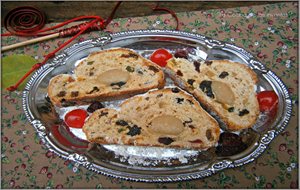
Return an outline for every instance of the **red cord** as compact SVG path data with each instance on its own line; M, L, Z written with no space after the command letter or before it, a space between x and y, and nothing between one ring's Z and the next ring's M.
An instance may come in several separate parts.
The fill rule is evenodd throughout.
M8 91L15 91L22 82L34 71L39 68L43 65L50 59L56 56L55 55L55 54L66 46L85 31L86 30L95 23L98 22L98 19L96 19L92 21L84 28L74 36L70 39L64 43L52 52L46 55L44 60L40 63L38 63L32 66L32 68L22 77L21 78L16 84L7 88Z
M177 16L175 12L169 9L160 7L158 6L158 2L155 7L152 8L153 11L163 11L167 12L172 15L172 16L176 21L176 30L179 30L179 21Z
M78 25L72 26L72 27L60 30L59 31L59 37L65 37L72 36L76 34L81 31L84 27L90 23L88 22L84 23ZM97 23L97 22L95 23L91 26L85 30L85 32L101 30L104 24L103 22Z
M113 10L107 20L106 19L104 26L105 24L105 27L110 23L113 18L115 13L122 1L119 1L115 6Z
M77 35L76 33L75 35L52 52L46 55L44 60L40 63L33 65L31 69L14 85L7 88L8 91L15 91L18 87L30 74L43 65L50 59L54 57L56 53L65 47L80 35L90 28L93 27L97 27L100 29L105 29L112 19L114 15L116 10L119 6L121 2L118 2L109 18L105 21L99 16L80 16L57 25L56 26L37 31L32 33L32 35L40 35L37 33L47 31L61 27L72 22L84 19L93 19L93 20L87 23L81 24L77 30L76 28L76 32L78 31ZM75 31L75 29L69 29L69 32L65 32L64 34L61 33L61 35L65 35L65 36ZM30 34L19 32L15 32L15 34L24 35L28 35Z

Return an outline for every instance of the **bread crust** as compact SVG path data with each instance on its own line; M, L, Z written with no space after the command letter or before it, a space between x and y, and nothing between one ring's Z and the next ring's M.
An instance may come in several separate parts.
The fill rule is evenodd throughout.
M155 64L132 50L124 48L113 48L111 49L105 50L98 52L94 52L89 55L87 59L79 63L76 67L74 76L65 74L58 75L52 78L49 83L48 89L47 89L49 98L54 105L59 107L77 104L85 104L97 100L102 101L122 99L130 97L134 95L146 92L151 89L156 88L163 88L165 83L165 79L163 71ZM130 77L124 86L120 86L120 89L113 89L113 86L98 84L97 77L98 77L105 72L101 70L102 67L107 70L112 69L118 69L128 73ZM72 92L76 92L78 96L72 96ZM99 91L95 92L92 92L94 88ZM93 66L88 65L92 62ZM88 93L88 87L91 93ZM92 82L95 87L91 86ZM89 74L94 74L91 76L87 75ZM136 72L139 68L139 73Z
M103 144L117 144L141 146L167 147L172 148L177 148L196 149L203 150L215 146L218 141L220 133L220 129L217 121L206 112L194 98L176 87L176 92L169 88L167 89L157 90L151 91L143 95L139 95L128 99L121 104L119 111L112 109L105 108L97 110L89 116L83 127L83 130L87 137L88 141ZM165 116L166 115L170 115L180 120L184 126L183 130L177 134L164 133L160 131L153 131L153 123L156 118ZM132 136L128 134L133 125L140 129L140 133ZM165 144L159 141L160 138L164 138L168 140L172 139L170 144ZM177 103L179 99L181 103ZM120 125L116 123L120 121Z
M254 71L245 65L240 63L223 60L212 60L209 64L210 66L206 65L204 61L199 64L201 65L199 68L200 72L195 71L192 67L184 68L187 70L182 69L186 63L192 65L194 64L184 59L178 59L174 58L169 60L166 68L166 72L169 77L173 79L176 84L190 93L208 110L216 113L219 118L227 125L227 130L232 131L236 131L252 127L256 122L259 115L259 107L258 102L256 98L256 93L254 89L254 85L258 82L257 76ZM227 109L224 108L224 103L221 107L217 101L206 96L197 85L201 82L205 80L213 81L216 80L223 81L215 76L205 76L208 74L213 74L208 72L207 68L212 67L217 68L217 67L221 66L225 68L228 67L227 70L230 74L230 71L235 70L238 72L243 72L245 77L249 80L248 88L249 98L250 96L249 102L245 100L248 103L244 105L238 105L244 107L250 106L247 104L251 104L251 111L249 108L250 114L246 114L247 120L245 123L238 121L241 117L244 120L245 116L235 117L235 119L231 118L231 114L227 114L229 106L227 105ZM187 81L189 77L199 83L196 85L191 86ZM179 68L184 76L180 76L176 73ZM238 73L236 77L235 75L236 80L243 80ZM241 99L247 99L248 94L245 94L245 97L235 97ZM236 93L236 89L234 89L234 93ZM230 106L234 107L237 105L232 105ZM218 69L216 69L217 73ZM229 77L231 77L229 73Z

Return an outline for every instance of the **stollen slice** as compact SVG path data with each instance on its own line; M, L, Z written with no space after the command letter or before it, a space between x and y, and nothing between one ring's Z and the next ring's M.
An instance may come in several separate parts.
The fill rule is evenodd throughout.
M144 95L139 95L131 98L122 103L119 110L105 108L97 110L90 115L82 128L85 133L88 141L103 144L115 144L141 146L168 147L171 148L198 149L203 150L215 146L218 141L220 133L220 129L217 121L207 113L193 97L178 88L166 88L166 89L150 91Z
M142 93L155 88L163 88L165 81L163 72L159 67L149 60L143 57L136 52L132 50L124 48L114 48L92 53L84 60L77 65L74 71L74 75L64 74L57 75L50 80L48 88L48 95L52 103L58 107L67 106L72 106L78 104L85 104L96 100L100 101L113 100L127 98L136 94Z
M206 108L214 113L227 125L227 130L236 131L249 128L255 124L259 114L259 106L256 94L256 84L258 80L257 76L253 70L243 64L226 60L213 60L198 62L199 61L190 62L189 60L182 58L172 58L168 60L166 67L166 73L180 86L195 96L198 101Z

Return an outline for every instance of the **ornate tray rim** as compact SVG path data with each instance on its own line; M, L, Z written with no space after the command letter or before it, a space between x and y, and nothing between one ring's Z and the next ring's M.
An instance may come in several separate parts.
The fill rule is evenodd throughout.
M127 31L109 34L108 36L90 39L77 43L67 48L61 53L37 70L28 81L24 91L23 90L22 104L26 117L31 124L35 129L39 137L45 146L51 151L55 153L61 158L75 162L79 166L81 165L89 170L108 176L132 181L143 182L172 182L196 179L207 177L227 168L233 168L252 162L263 153L274 138L285 129L290 119L292 110L292 102L286 86L276 74L266 68L262 63L257 60L248 52L244 49L232 44L227 43L198 34L179 31L165 30L135 30L131 31ZM91 47L103 47L111 42L125 38L135 37L133 36L141 36L178 37L183 38L207 45L207 46L223 48L229 51L238 52L242 57L246 59L252 69L260 70L265 76L275 80L283 93L284 99L286 105L283 118L284 118L276 129L269 130L259 139L257 148L245 157L238 160L223 160L212 164L210 168L196 172L184 174L179 174L159 176L153 175L142 175L130 173L121 173L117 171L102 167L88 161L87 157L81 155L77 153L70 154L51 143L46 133L46 128L40 120L34 118L29 108L29 92L32 86L37 79L44 71L65 60L69 54L81 47L83 44L88 45Z

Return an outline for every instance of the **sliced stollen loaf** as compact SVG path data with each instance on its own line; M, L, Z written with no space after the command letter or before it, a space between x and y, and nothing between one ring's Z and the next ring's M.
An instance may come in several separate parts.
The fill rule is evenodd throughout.
M227 123L228 130L235 131L248 128L255 124L259 114L259 105L256 96L255 86L258 80L256 74L249 68L245 65L238 63L225 60L218 60L197 62L196 61L192 63L186 59L182 58L172 58L167 61L166 71L175 81L177 84L191 93L207 108L217 114L226 125Z
M129 99L122 103L119 111L112 109L105 108L97 110L89 116L83 127L83 129L89 141L102 144L117 144L143 146L170 147L177 148L206 149L215 145L218 141L220 133L220 129L217 121L206 112L194 98L178 88L166 88L166 89L151 91L143 95L136 96Z
M96 100L109 100L129 97L136 94L142 93L154 88L162 88L165 82L163 73L159 67L149 60L141 56L137 53L129 49L121 48L115 48L96 52L91 54L76 67L73 75L62 74L56 76L51 79L48 88L48 95L52 103L57 106L67 106L89 102Z

